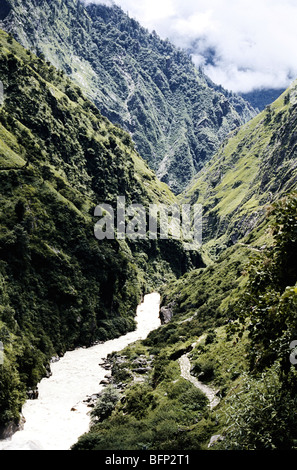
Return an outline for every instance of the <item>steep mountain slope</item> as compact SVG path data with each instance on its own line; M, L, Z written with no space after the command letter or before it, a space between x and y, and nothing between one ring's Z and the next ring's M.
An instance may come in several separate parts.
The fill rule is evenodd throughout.
M296 145L297 105L297 82L293 82L291 86L269 107L252 120L234 132L234 135L223 143L219 151L197 175L189 189L181 195L181 201L193 204L199 202L203 207L203 244L202 248L204 259L209 266L205 269L188 273L176 283L164 288L164 305L174 303L174 314L186 313L190 316L196 315L209 326L214 321L220 322L233 317L234 307L247 280L242 274L245 270L250 256L259 254L273 243L269 227L273 219L268 217L271 205L297 188Z
M214 386L220 386L221 403L216 414L220 422L219 426L211 429L208 435L208 443L212 434L226 433L226 442L216 448L247 450L256 449L295 448L296 426L288 411L295 401L296 379L296 369L289 362L290 353L289 345L296 337L297 276L296 261L297 252L296 195L297 184L296 153L297 82L294 82L274 103L258 116L235 132L233 137L224 143L218 153L200 173L190 190L184 194L184 201L199 201L204 207L204 254L210 265L205 269L193 270L177 281L169 284L162 289L163 307L171 310L172 320L178 327L177 336L183 336L186 345L194 342L193 330L197 336L209 333L213 339L192 354L192 373ZM241 357L235 357L241 351Z
M146 340L110 357L113 368L112 387L117 388L119 380L126 376L125 387L107 419L100 416L100 406L95 410L90 432L80 438L73 450L100 450L108 448L163 450L206 450L213 446L217 449L238 450L291 450L296 448L296 354L290 343L296 339L297 285L297 204L296 141L297 83L295 82L271 107L234 133L222 146L219 152L198 176L193 186L184 196L184 200L192 202L201 201L205 210L205 257L209 264L206 268L190 271L180 278L162 287L162 310L171 320L149 336ZM185 360L190 361L190 374L214 391L219 402L215 409L209 408L189 377L183 375L182 366ZM140 384L134 365L137 360L152 362ZM103 393L101 400L105 404L106 397Z
M18 41L38 54L42 54L55 66L64 70L84 91L104 115L130 132L140 154L156 172L160 179L168 184L174 192L181 192L200 168L215 152L228 133L255 115L253 108L243 99L216 86L199 70L195 68L189 56L184 52L175 48L170 42L161 40L155 33L151 34L123 12L119 7L109 7L102 5L89 5L85 8L78 0L25 0L4 0L0 17L2 28L12 33Z
M169 204L177 201L166 185L160 182L135 151L129 135L111 124L68 78L23 48L4 32L0 31L0 75L4 90L4 101L0 108L0 174L1 196L0 227L0 341L4 344L5 358L0 377L0 425L17 418L28 387L34 387L46 372L46 365L53 354L63 354L67 349L116 336L134 328L134 318L137 306L144 292L162 281L168 276L179 276L191 266L190 253L184 251L181 243L171 240L95 240L94 227L98 219L94 217L94 208L101 203L115 204L117 196L125 196L127 203L136 202L147 206L151 202Z
M252 120L234 132L233 136L226 140L216 155L195 178L193 184L181 197L184 202L198 202L202 204L204 209L204 245L214 259L223 249L236 243L251 232L254 227L261 222L265 216L265 207L296 187L297 179L296 158L297 82L294 82L274 103Z

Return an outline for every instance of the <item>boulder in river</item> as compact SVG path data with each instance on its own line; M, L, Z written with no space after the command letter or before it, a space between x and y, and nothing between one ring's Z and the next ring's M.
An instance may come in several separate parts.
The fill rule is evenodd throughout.
M161 321L162 326L163 325L168 323L172 320L173 314L173 308L175 304L176 303L172 302L167 306L161 307L159 316Z
M34 400L38 399L39 395L39 392L37 388L35 389L29 389L27 392L27 396L28 400Z
M21 417L18 423L17 423L13 421L4 426L0 426L0 439L3 440L11 438L17 431L21 431L24 427L25 422L27 421L25 419L22 415Z

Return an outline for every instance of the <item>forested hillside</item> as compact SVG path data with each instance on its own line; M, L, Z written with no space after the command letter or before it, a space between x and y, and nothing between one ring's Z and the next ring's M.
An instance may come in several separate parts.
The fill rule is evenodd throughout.
M0 32L0 75L4 90L4 102L0 109L0 174L1 196L0 229L0 340L4 344L6 360L1 371L0 412L1 424L17 418L28 388L35 387L45 373L49 359L55 354L62 354L68 349L114 337L134 328L134 319L137 305L145 292L164 281L167 276L179 276L192 265L189 252L185 252L181 244L171 240L156 241L147 239L137 242L116 239L99 241L94 237L94 208L101 203L115 204L117 196L124 195L128 204L134 201L147 207L150 202L169 204L175 202L175 198L166 185L160 182L135 151L130 136L119 128L112 125L64 74L23 48L4 32Z
M197 70L187 53L174 47L169 41L161 40L156 33L150 33L116 6L90 5L86 7L77 0L25 0L5 0L1 16L3 29L11 33L19 42L39 55L43 55L56 67L65 71L73 81L77 83L103 114L129 132L140 154L163 181L176 193L181 192L196 173L215 152L228 133L255 115L253 108L242 98L215 85L201 70Z

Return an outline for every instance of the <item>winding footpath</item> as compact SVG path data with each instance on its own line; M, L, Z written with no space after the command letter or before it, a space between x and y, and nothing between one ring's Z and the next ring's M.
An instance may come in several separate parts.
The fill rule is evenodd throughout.
M209 406L212 410L216 405L217 406L220 400L216 395L218 391L213 389L206 385L202 383L195 377L191 373L191 364L187 353L179 359L179 363L181 371L181 376L185 379L191 382L194 386L202 391L207 397L209 401Z

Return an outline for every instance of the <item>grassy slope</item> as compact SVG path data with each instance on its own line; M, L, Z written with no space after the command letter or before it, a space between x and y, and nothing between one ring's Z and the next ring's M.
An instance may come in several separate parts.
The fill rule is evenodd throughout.
M236 131L222 146L218 153L195 178L193 182L180 198L184 202L197 202L203 205L205 217L204 234L204 248L213 258L228 246L235 243L248 234L255 226L263 221L267 207L274 201L284 195L296 186L297 176L295 153L295 131L297 111L296 104L296 91L297 83L293 83L291 87L284 93L270 106L256 117Z

